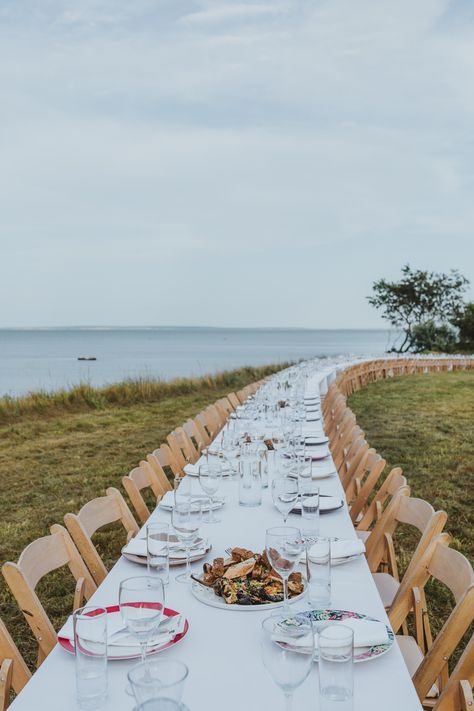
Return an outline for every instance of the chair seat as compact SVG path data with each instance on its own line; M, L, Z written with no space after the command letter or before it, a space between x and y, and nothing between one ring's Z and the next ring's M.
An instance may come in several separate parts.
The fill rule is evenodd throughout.
M391 607L396 594L398 591L400 584L393 576L387 573L374 573L373 576L376 586L385 608Z
M371 532L372 531L356 531L357 535L361 540L365 542L368 538Z
M414 637L407 635L396 635L396 639L408 670L412 679L423 658L423 654ZM427 695L427 698L435 698L439 696L439 690L437 685L434 683Z

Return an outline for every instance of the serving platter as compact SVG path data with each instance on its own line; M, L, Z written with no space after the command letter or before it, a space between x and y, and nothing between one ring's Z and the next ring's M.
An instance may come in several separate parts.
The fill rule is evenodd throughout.
M193 580L191 587L192 595L199 601L204 604L220 609L241 611L245 612L264 611L279 608L283 606L283 601L279 602L269 602L256 605L227 604L224 600L215 593L212 588L206 586ZM302 593L291 598L288 601L290 605L302 599L306 593L306 582L303 578L305 588Z

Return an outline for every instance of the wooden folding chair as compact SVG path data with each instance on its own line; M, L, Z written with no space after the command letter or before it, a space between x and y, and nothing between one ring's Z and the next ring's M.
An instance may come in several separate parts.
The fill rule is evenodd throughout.
M364 439L364 432L356 423L351 423L341 429L338 441L334 445L331 450L332 457L337 470L342 480L347 481L348 477L347 473L351 464L353 465L352 459L355 451L354 444L357 440ZM350 476L353 476L354 472L352 470Z
M86 503L77 514L68 513L64 517L65 524L80 553L90 571L95 582L99 584L104 580L108 572L91 539L92 535L99 529L111 523L120 522L126 531L128 540L140 530L129 508L120 492L115 487L111 487L106 490L106 495L92 500Z
M385 607L390 608L400 586L398 568L393 536L399 524L408 525L418 530L421 536L404 575L409 577L433 539L442 532L447 520L447 514L443 511L435 511L432 505L422 499L404 496L399 496L389 505L376 525L366 542L366 557L381 598ZM381 566L387 569L382 572L377 572Z
M351 438L347 445L343 450L339 459L339 466L335 465L345 492L350 484L363 470L369 451L376 451L374 450L369 450L369 446L361 430L356 426L351 434Z
M19 651L2 620L0 618L0 711L5 711L9 704L12 689L17 695L31 678L31 674Z
M156 473L149 463L144 461L127 475L122 478L122 483L136 512L141 523L144 524L148 519L150 515L150 511L143 497L141 492L147 489L151 489L157 505L166 491L163 487Z
M35 591L37 584L45 575L66 565L76 580L73 608L81 607L84 597L87 601L96 589L96 585L67 530L61 526L56 524L51 527L51 534L35 540L24 549L17 563L7 562L2 567L3 575L38 643L38 654L37 665L39 666L56 644L56 633Z
M178 428L170 433L167 438L167 443L177 463L181 470L184 470L184 468L193 458L195 452L194 447L187 437L182 428ZM196 461L197 457L193 459Z
M227 394L227 398L229 401L234 411L238 408L241 404L236 394L232 392Z
M473 634L456 666L450 675L448 681L434 707L434 711L471 711L474 707L474 698L473 694L474 680L474 634Z
M459 551L449 548L450 535L442 534L435 538L424 552L409 575L404 577L389 613L389 618L395 634L399 631L413 609L415 635L397 635L397 640L410 673L420 701L427 707L433 706L436 700L448 683L449 674L448 665L450 659L474 619L474 574L471 564ZM432 577L449 589L455 599L455 606L433 642L429 618L429 611L426 603L425 586Z
M198 427L197 423L194 419L189 419L184 423L182 428L189 442L189 460L194 464L199 458L203 449L210 443L202 434L202 429Z
M191 435L196 442L200 446L200 451L211 443L212 439L210 435L206 429L202 421L197 416L193 419L188 421L193 423L194 428L196 432L196 435Z
M356 530L358 536L365 541L371 533L371 529L375 523L381 518L384 508L402 487L410 496L410 490L400 468L395 468L389 474L377 492L369 505L360 521L357 523Z
M362 514L370 497L382 475L386 465L386 460L381 457L374 449L369 449L365 457L362 468L358 470L357 474L350 480L345 490L347 503L350 505L350 517L354 524Z
M225 422L228 418L234 411L234 409L229 401L227 397L218 399L215 404L218 409L221 408L221 412L225 414Z
M183 470L179 465L175 457L168 444L164 443L158 448L154 450L151 454L147 455L147 460L151 466L152 466L166 490L172 490L173 488L169 478L166 473L166 470L169 470L172 478L186 476Z

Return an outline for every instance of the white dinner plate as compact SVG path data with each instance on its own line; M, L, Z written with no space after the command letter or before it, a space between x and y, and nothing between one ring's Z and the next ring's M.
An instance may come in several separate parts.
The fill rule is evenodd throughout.
M191 587L192 593L196 599L205 604L219 609L244 611L244 612L273 610L282 606L284 602L270 602L259 605L250 605L228 604L210 588L203 585L193 580ZM306 588L301 594L289 599L289 604L299 601L306 593ZM307 582L304 580L305 588Z

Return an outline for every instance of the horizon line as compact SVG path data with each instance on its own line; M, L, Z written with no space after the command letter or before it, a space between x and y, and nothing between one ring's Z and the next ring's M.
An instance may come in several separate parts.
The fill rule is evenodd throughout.
M233 330L274 331L387 331L396 330L389 327L313 327L287 326L218 326L196 325L119 325L62 325L58 326L0 326L0 331L46 331L79 330L101 331L112 330L176 330L180 329L195 330Z

